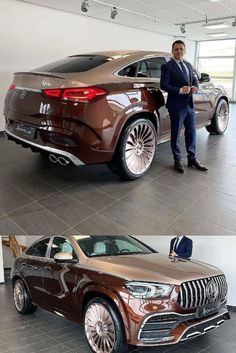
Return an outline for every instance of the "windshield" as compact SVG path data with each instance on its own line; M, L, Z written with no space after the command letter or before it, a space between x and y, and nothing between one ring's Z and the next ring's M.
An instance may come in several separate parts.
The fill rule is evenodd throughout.
M143 254L148 254L157 252L144 244L135 239L130 236L98 236L96 235L92 236L74 236L81 249L87 257L110 256L126 255Z

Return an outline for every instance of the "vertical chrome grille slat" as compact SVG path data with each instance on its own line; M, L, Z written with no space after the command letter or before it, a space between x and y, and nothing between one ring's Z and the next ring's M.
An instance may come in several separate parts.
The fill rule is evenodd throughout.
M178 302L180 306L186 309L195 307L204 306L211 301L207 298L206 291L207 284L211 281L215 283L218 289L218 294L214 301L214 302L219 301L223 301L227 294L227 284L226 279L224 275L220 275L211 277L204 278L192 281L188 281L181 284L179 293L178 298Z

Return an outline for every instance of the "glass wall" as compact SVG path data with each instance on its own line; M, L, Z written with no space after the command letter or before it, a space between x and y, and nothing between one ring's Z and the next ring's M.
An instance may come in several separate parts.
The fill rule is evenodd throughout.
M200 72L204 72L210 74L212 82L219 85L223 86L227 92L230 99L235 99L234 85L235 75L234 69L235 67L235 40L217 40L215 41L211 41L199 42L197 64L197 66Z

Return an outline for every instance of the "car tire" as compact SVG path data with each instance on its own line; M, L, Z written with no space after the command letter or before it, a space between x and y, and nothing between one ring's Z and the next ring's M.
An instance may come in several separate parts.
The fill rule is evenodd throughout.
M206 127L207 131L213 134L220 135L222 135L226 130L228 125L229 119L229 106L226 100L222 98L223 99L220 99L217 105L216 110L211 120L211 124L207 126Z
M126 343L124 331L123 324L119 315L109 302L101 298L94 298L87 304L84 313L84 329L86 338L89 345L91 349L94 353L125 353L128 347Z
M157 135L156 130L152 122L149 120L141 118L138 118L128 125L123 132L121 136L117 147L114 155L112 161L107 164L108 168L114 173L127 180L135 180L140 178L148 172L150 168L155 155L157 142Z
M36 311L37 310L37 306L35 306L32 302L27 289L26 288L26 287L21 279L17 279L14 283L13 286L13 290L14 302L17 312L23 315L28 314L30 314Z

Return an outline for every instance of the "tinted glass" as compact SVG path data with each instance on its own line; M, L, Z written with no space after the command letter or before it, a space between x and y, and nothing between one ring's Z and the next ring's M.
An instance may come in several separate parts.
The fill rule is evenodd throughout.
M74 259L75 257L76 259L76 255L74 250L71 244L68 239L61 237L54 237L52 245L50 254L50 258L54 258L54 256L58 253L62 252L66 252L72 254Z
M134 254L149 254L156 251L141 243L137 240L131 237L123 236L74 236L80 247L87 257L106 256L129 255Z
M119 71L118 75L123 76L132 77L136 77L136 75L139 63L134 63L130 65L120 71Z
M104 64L112 59L108 57L104 56L96 55L82 55L80 56L73 56L42 66L37 68L32 71L45 72L70 73L88 71L94 68Z
M46 255L47 248L50 240L50 238L46 238L34 244L26 250L25 254L32 256L45 257Z
M160 78L161 74L161 67L166 61L164 57L156 57L154 58L146 59L147 66L151 77L154 78Z
M137 77L151 77L149 70L147 66L147 65L146 61L142 61L141 63L140 61L140 65L138 70Z

